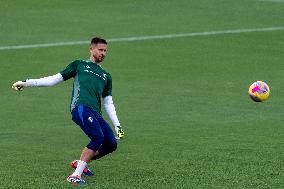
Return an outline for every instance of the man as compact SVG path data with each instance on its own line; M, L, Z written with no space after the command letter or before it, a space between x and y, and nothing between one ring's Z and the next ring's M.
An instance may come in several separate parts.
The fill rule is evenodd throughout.
M104 70L101 66L107 52L107 41L101 38L96 37L91 40L90 49L90 60L76 60L68 65L65 69L55 75L37 79L31 79L16 82L12 86L15 90L20 91L27 87L53 86L74 77L73 89L70 107L72 119L83 131L91 140L89 144L83 149L79 160L75 160L71 162L71 167L75 169L74 173L66 178L69 183L84 184L85 182L81 177L82 172L86 175L93 175L86 165L93 160L100 158L116 150L117 146L116 138L119 139L124 137L124 133L121 127L118 119L116 113L112 98L112 80L111 75ZM101 100L103 97L106 112L114 126L117 136L115 137L110 126L108 124L101 116Z

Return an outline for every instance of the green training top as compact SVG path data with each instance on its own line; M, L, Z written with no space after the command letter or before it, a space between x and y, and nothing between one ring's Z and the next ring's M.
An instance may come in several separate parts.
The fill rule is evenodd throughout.
M60 73L65 81L73 77L74 77L73 88L70 107L71 112L76 106L80 104L93 108L97 112L101 115L101 98L112 95L112 80L111 75L104 70L98 65L90 61L80 60L76 60L71 63L63 70Z

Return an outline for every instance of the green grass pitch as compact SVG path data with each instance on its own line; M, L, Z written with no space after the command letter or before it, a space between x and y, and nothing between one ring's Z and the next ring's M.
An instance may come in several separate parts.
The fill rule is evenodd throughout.
M270 189L284 188L283 168L284 108L283 88L284 78L284 30L228 34L124 42L113 42L109 44L108 56L103 65L113 76L113 93L118 115L126 134L126 138L120 141L116 152L94 163L95 176L86 178L87 184L77 188L170 188L220 188L241 189L245 188ZM111 1L88 0L84 1L68 0L57 1L13 0L0 0L0 46L7 46L90 40L94 36L101 36L108 39L138 36L149 36L170 34L263 28L284 26L284 1L232 0L153 0L135 1L131 0ZM11 89L12 82L29 78L37 78L57 73L73 60L88 58L88 44L80 45L40 48L0 50L0 118L0 188L74 188L65 179L72 171L68 163L78 158L82 149L89 140L71 120L69 110L69 104L72 87L72 80L49 88L34 88L26 89L22 92L16 92ZM249 99L247 92L249 85L256 80L263 80L269 84L271 89L271 96L265 103L255 103Z

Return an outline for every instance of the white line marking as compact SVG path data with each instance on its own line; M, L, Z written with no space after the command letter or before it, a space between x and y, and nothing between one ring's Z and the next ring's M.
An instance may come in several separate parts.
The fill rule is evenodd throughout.
M281 26L277 27L259 28L245 29L227 30L219 31L201 32L187 33L173 34L163 35L143 36L130 37L122 38L115 38L109 39L106 41L111 42L126 42L133 41L150 40L167 39L185 37L206 36L216 35L233 34L241 33L260 32L266 32L271 31L284 30L284 26ZM59 42L51 43L35 44L25 45L5 46L0 46L0 50L23 49L34 48L52 47L59 46L63 46L78 45L87 44L90 42L88 41L71 41L69 42Z
M259 0L257 1L267 2L280 3L284 3L284 0Z

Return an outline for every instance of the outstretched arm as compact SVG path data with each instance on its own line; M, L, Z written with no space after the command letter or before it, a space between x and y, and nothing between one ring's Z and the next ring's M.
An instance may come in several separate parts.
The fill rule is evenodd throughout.
M13 88L18 91L20 91L24 89L22 88L31 87L46 87L53 86L63 81L65 81L60 73L57 73L57 74L50 76L37 79L29 79L22 81L18 81L13 84L12 87Z
M116 113L115 107L112 99L112 96L106 96L104 99L104 105L106 112L106 113L110 119L112 123L113 124L117 135L116 138L118 139L122 139L124 137L124 133L122 129Z

